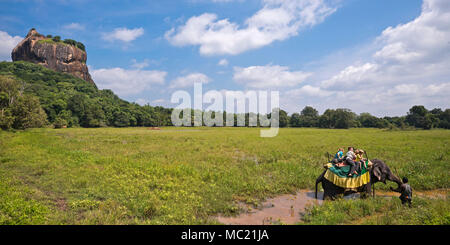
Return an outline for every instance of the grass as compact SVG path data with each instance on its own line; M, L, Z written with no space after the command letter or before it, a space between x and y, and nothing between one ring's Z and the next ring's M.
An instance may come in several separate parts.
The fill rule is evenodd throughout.
M353 224L378 225L450 225L450 201L447 196L445 199L436 199L420 197L414 198L412 208L401 204L400 200L396 197L388 198L378 197L373 199L361 200L363 199L349 200L342 199L332 202L326 202L322 205L318 206L312 206L307 210L302 218L303 224L312 225L330 225Z
M375 129L330 130L326 129L281 129L279 135L273 138L260 138L258 128L177 128L169 127L158 132L144 128L54 129L36 129L14 132L0 131L0 223L5 224L216 224L211 217L219 213L230 215L239 211L237 202L255 203L265 198L303 188L313 189L315 179L322 171L322 164L327 161L324 152L334 152L338 146L352 145L367 150L369 157L383 159L400 177L407 176L414 190L431 190L439 188L449 188L449 174L447 162L450 156L450 130L409 131L390 131ZM388 185L378 184L376 189L387 189Z
M48 38L44 39L38 40L38 43L41 43L56 44L64 45L68 46L72 46L72 45L65 43L61 40L62 41L57 42L51 39L51 38Z

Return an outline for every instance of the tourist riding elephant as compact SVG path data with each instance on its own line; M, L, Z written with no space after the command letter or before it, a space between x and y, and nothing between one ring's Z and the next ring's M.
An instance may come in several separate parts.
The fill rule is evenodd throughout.
M375 191L374 184L378 182L383 182L385 185L387 180L397 183L399 187L402 183L400 179L392 173L388 166L382 161L378 159L371 159L372 165L369 170L370 174L370 182L358 188L357 188L356 192L363 193L362 197L370 195L371 189L373 185L373 196L375 196ZM342 194L347 195L356 191L347 191L343 188L336 185L331 182L324 177L327 170L326 170L317 178L315 186L315 197L317 200L317 185L322 181L322 186L324 190L323 200L329 198L333 200L336 199L337 195Z

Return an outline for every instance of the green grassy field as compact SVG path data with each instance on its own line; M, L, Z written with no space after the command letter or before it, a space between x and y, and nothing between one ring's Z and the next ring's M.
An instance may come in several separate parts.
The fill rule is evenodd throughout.
M168 127L158 132L146 128L52 129L36 129L14 132L0 131L0 224L214 224L218 222L211 218L219 213L230 215L239 212L237 202L257 203L265 198L306 188L313 189L316 177L323 171L322 164L327 161L325 152L333 153L339 146L352 145L366 150L370 158L383 159L400 177L407 176L414 190L449 189L450 130L391 131L375 129L356 129L342 130L282 128L276 138L260 138L258 128L180 128ZM326 204L319 210L312 210L308 222L314 224L320 222L311 217L322 217L321 212L331 212ZM444 201L445 212L448 216L448 201ZM377 189L388 189L382 184L377 184Z

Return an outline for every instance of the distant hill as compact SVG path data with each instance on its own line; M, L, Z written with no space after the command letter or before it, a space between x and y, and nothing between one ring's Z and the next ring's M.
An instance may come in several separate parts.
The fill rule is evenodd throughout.
M71 127L75 126L88 127L114 126L116 127L139 126L164 126L171 125L170 117L172 109L163 108L163 107L142 106L122 100L110 90L99 90L93 83L89 83L82 79L69 74L48 69L41 65L23 61L15 62L0 62L0 81L11 78L18 83L23 83L23 89L24 93L37 97L43 109L47 115L48 122L59 127Z
M42 65L56 71L68 73L80 78L92 84L95 84L90 75L86 64L87 54L85 50L85 46L81 43L71 39L62 40L59 36L52 37L51 35L45 36L39 33L33 28L32 28L25 37L13 50L11 54L12 61L27 61Z

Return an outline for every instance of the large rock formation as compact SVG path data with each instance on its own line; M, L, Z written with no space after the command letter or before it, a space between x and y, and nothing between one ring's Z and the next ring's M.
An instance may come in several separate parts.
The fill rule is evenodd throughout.
M72 45L61 42L54 42L51 38L47 38L41 34L40 34L33 28L28 33L24 40L23 40L12 50L12 61L19 61L21 60L36 63L59 72L64 72L69 73L86 81L95 85L88 71L88 68L86 64L87 56L86 52Z

